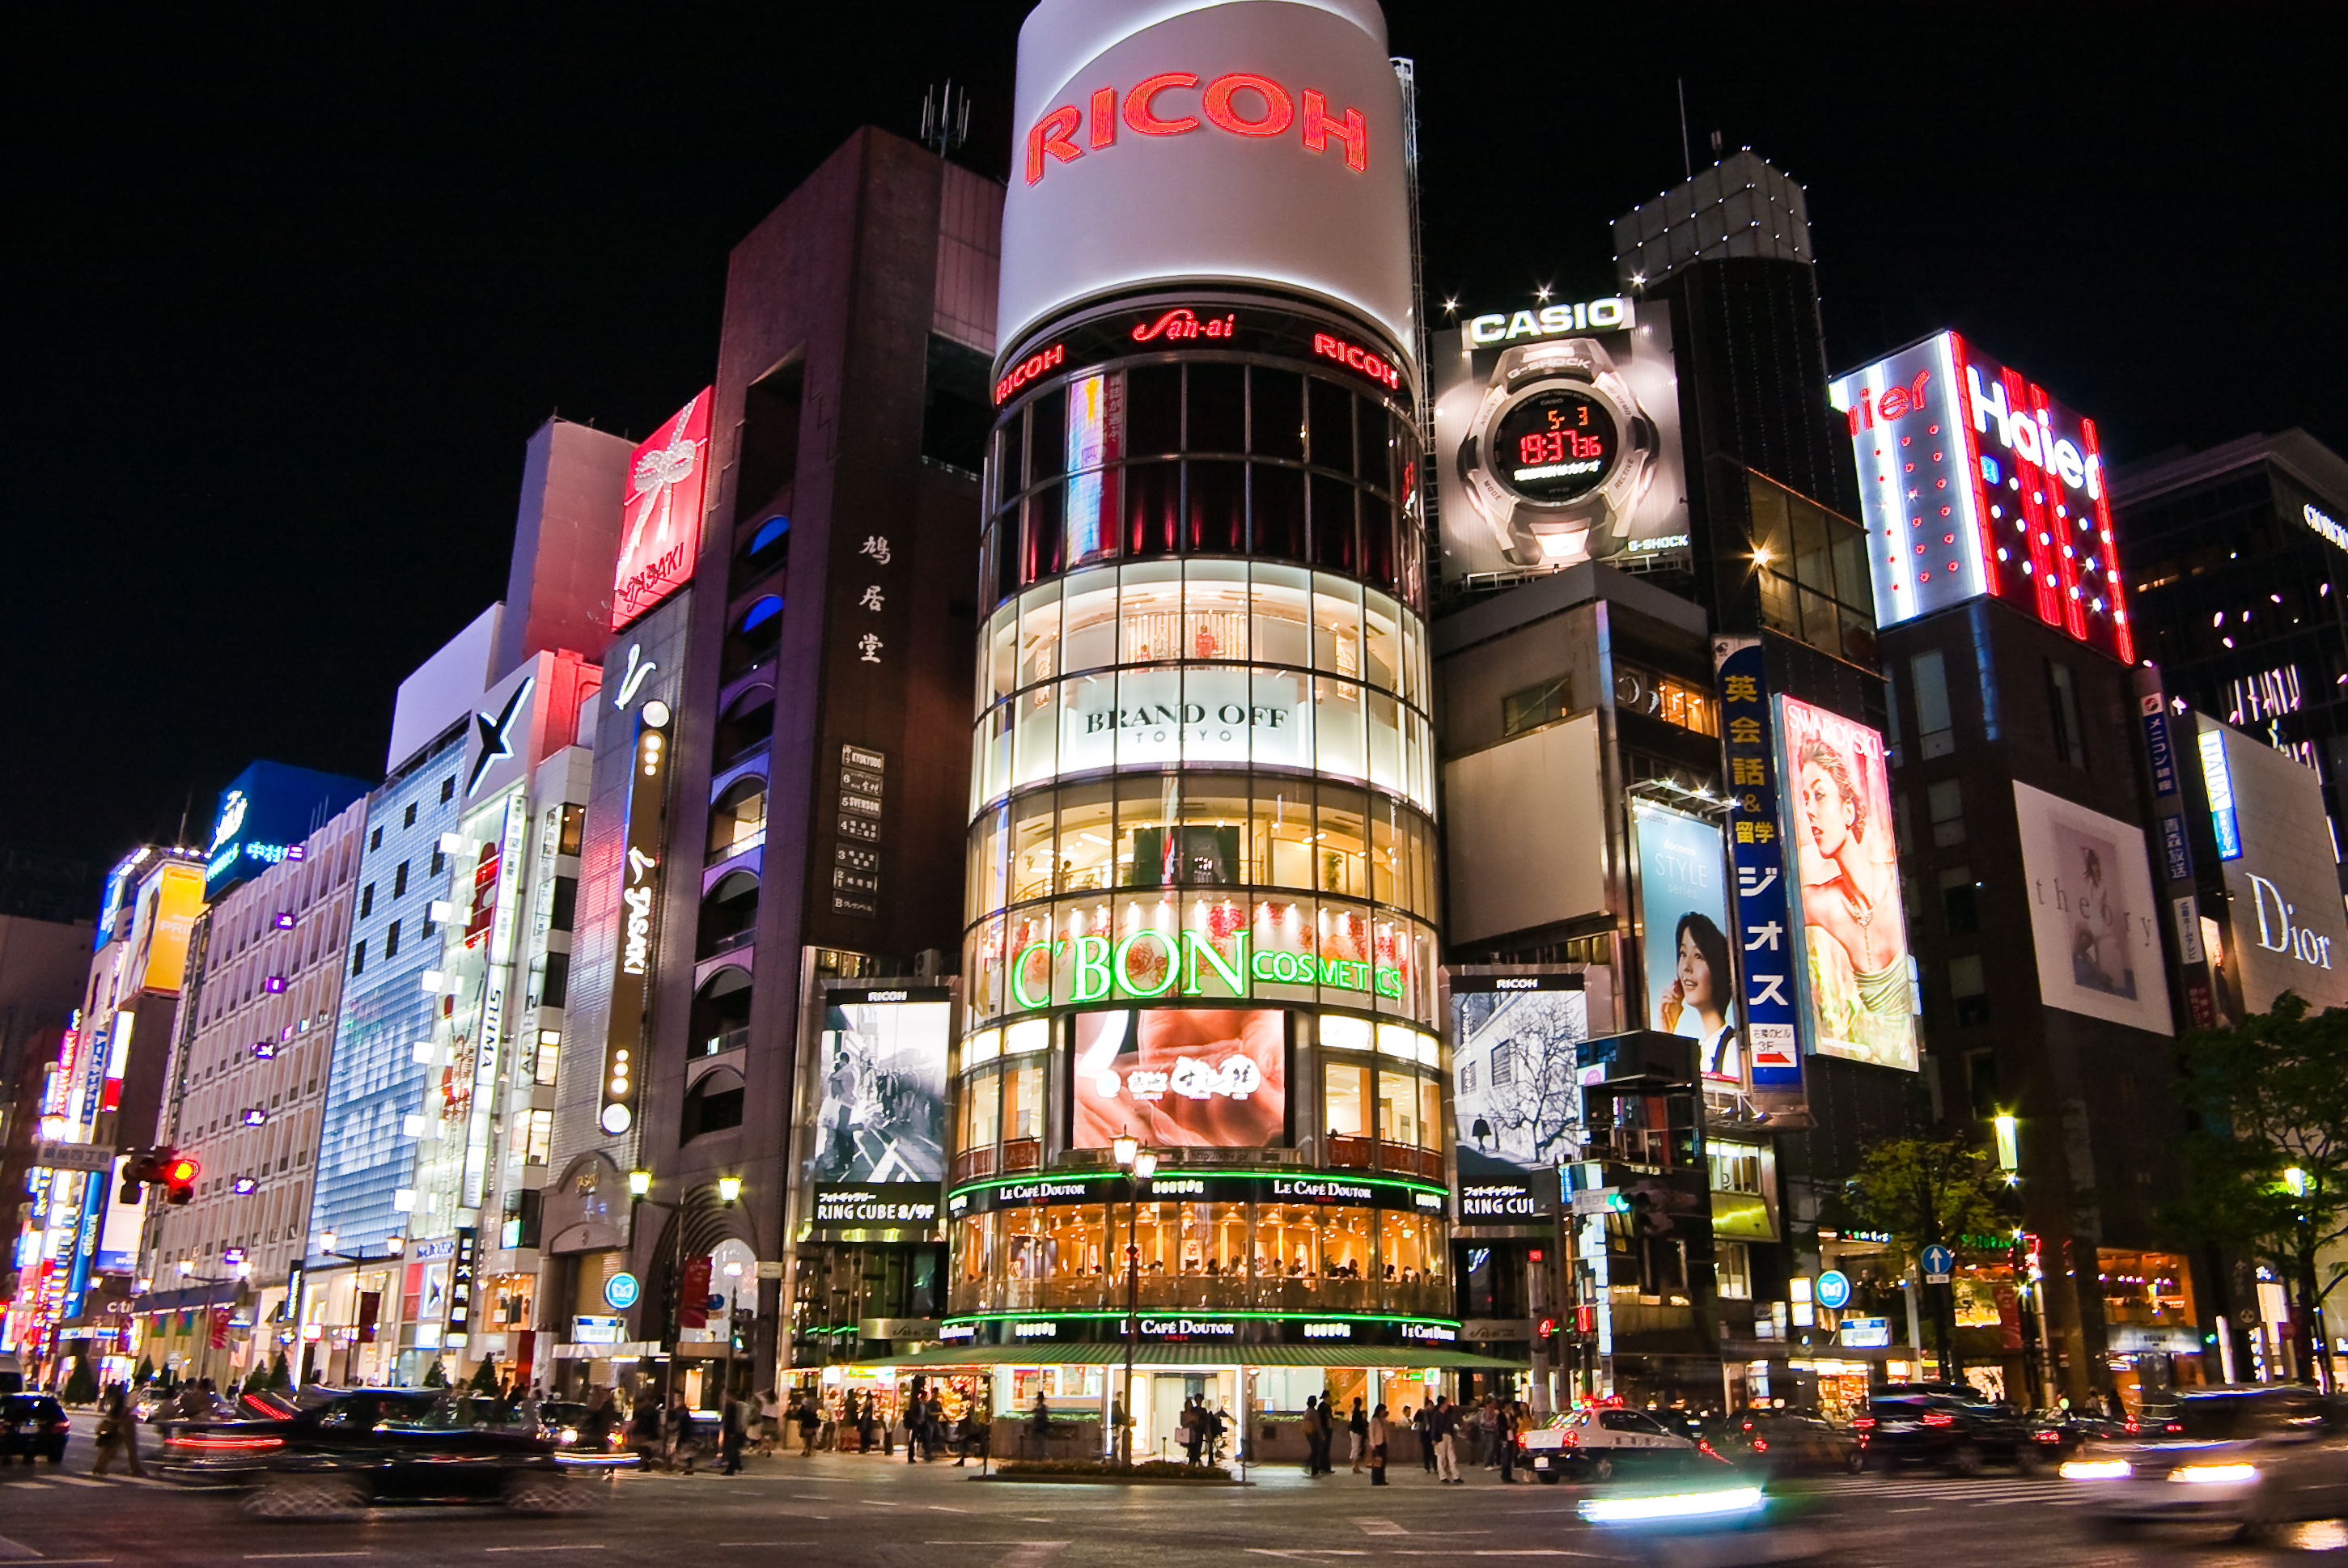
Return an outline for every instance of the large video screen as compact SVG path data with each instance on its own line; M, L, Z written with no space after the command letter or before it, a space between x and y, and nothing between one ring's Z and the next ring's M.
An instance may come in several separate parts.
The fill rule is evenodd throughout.
M1795 843L1799 919L1807 963L1807 995L1810 1048L1818 1053L1913 1071L1918 1069L1917 1020L1882 736L1872 728L1790 696L1782 696L1784 828Z
M1150 1008L1083 1013L1075 1016L1071 1147L1107 1149L1117 1136L1131 1135L1149 1148L1257 1148L1288 1142L1286 1015L1279 1009Z
M951 995L943 988L834 990L828 995L819 1044L817 1139L810 1173L820 1183L936 1182L943 1179L947 1060L951 1025Z
M1643 800L1633 805L1643 943L1647 1027L1697 1040L1699 1070L1708 1080L1741 1084L1745 1075L1745 1056L1735 1007L1737 993L1733 965L1721 830L1716 825Z
M1552 1172L1559 1164L1577 1157L1581 1098L1576 1074L1580 1048L1588 1037L1588 1006L1581 975L1561 973L1521 975L1456 975L1451 981L1452 1050L1457 1168L1463 1193L1483 1181L1523 1186L1534 1173ZM1462 1218L1476 1217L1463 1205Z

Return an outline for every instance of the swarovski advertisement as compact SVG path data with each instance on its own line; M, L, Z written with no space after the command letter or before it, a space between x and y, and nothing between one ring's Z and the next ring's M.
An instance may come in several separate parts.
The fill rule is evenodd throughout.
M1066 305L1161 281L1263 281L1319 296L1366 316L1400 345L1415 340L1401 96L1375 7L1329 1L1045 0L1021 27L1003 239L998 341L1009 351L1029 329Z
M1807 962L1806 994L1812 1051L1910 1071L1918 1070L1918 1031L1882 737L1874 729L1792 697L1781 696L1780 745L1790 797L1786 803L1786 828L1795 841L1799 920Z
M1648 801L1635 801L1632 809L1639 873L1648 1027L1695 1039L1699 1071L1707 1080L1741 1084L1745 1071L1743 1047L1733 1013L1736 989L1729 937L1724 848L1719 827Z
M1581 1045L1589 1037L1587 997L1581 975L1560 972L1480 973L1456 970L1449 980L1459 1218L1462 1222L1526 1222L1539 1219L1556 1200L1556 1168L1578 1157L1581 1135L1581 1099L1576 1072Z
M1847 416L1858 474L1879 626L1886 626L1985 593L2029 609L2044 622L2130 665L2134 653L2096 423L2065 408L2021 374L1987 357L1953 331L1942 330L1832 382L1828 399Z
M2141 830L2017 781L2013 785L2028 891L2039 985L2044 1005L2164 1035L2173 1032L2155 901Z
M2215 769L2228 782L2240 853L2221 862L2230 901L2230 932L2219 970L2220 1000L2248 1013L2266 1013L2285 990L2300 995L2316 1011L2348 1005L2348 923L2344 921L2321 778L2298 759L2208 717L2196 715L2206 774Z
M951 993L944 987L833 989L826 994L819 1043L817 1140L809 1174L819 1184L928 1183L931 1198L944 1173L946 1069L951 1032Z
M1686 549L1690 533L1668 314L1657 309L1642 315L1630 299L1612 298L1479 316L1431 339L1428 373L1434 409L1443 581L1552 571L1579 562Z
M1148 1147L1243 1149L1283 1145L1288 1141L1286 1014L1279 1009L1152 1008L1080 1013L1074 1019L1071 1148L1105 1150L1119 1136L1134 1136Z

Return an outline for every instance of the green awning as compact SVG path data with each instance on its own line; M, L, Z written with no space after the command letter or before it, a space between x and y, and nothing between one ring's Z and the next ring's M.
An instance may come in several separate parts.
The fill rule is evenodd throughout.
M1132 1358L1136 1367L1189 1367L1203 1366L1380 1367L1518 1371L1529 1370L1529 1362L1437 1348L1262 1345L1225 1346L1152 1344L1135 1346ZM1115 1342L1083 1344L1042 1344L1000 1346L942 1346L853 1363L859 1367L918 1369L1000 1366L1123 1365L1127 1347Z

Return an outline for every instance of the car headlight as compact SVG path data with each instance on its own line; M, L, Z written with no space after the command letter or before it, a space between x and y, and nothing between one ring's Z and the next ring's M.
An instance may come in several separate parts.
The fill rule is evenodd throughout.
M2172 1469L2167 1479L2171 1481L2193 1484L2234 1484L2255 1480L2259 1473L2255 1466L2249 1463L2188 1464Z
M1638 1497L1591 1498L1581 1501L1577 1509L1584 1521L1592 1523L1629 1523L1680 1519L1712 1518L1758 1511L1763 1505L1763 1493L1758 1486L1688 1493Z
M2126 1460L2074 1460L2062 1463L2058 1472L2065 1480L2084 1480L2126 1479L2133 1475L2132 1466Z

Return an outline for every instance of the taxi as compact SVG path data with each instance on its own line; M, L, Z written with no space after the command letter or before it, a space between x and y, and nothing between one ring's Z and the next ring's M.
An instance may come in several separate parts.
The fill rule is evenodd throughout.
M1684 1471L1714 1455L1697 1441L1670 1430L1647 1413L1621 1407L1601 1406L1560 1413L1545 1427L1526 1429L1518 1439L1523 1463L1542 1483L1554 1484L1564 1479L1606 1481L1622 1473Z

